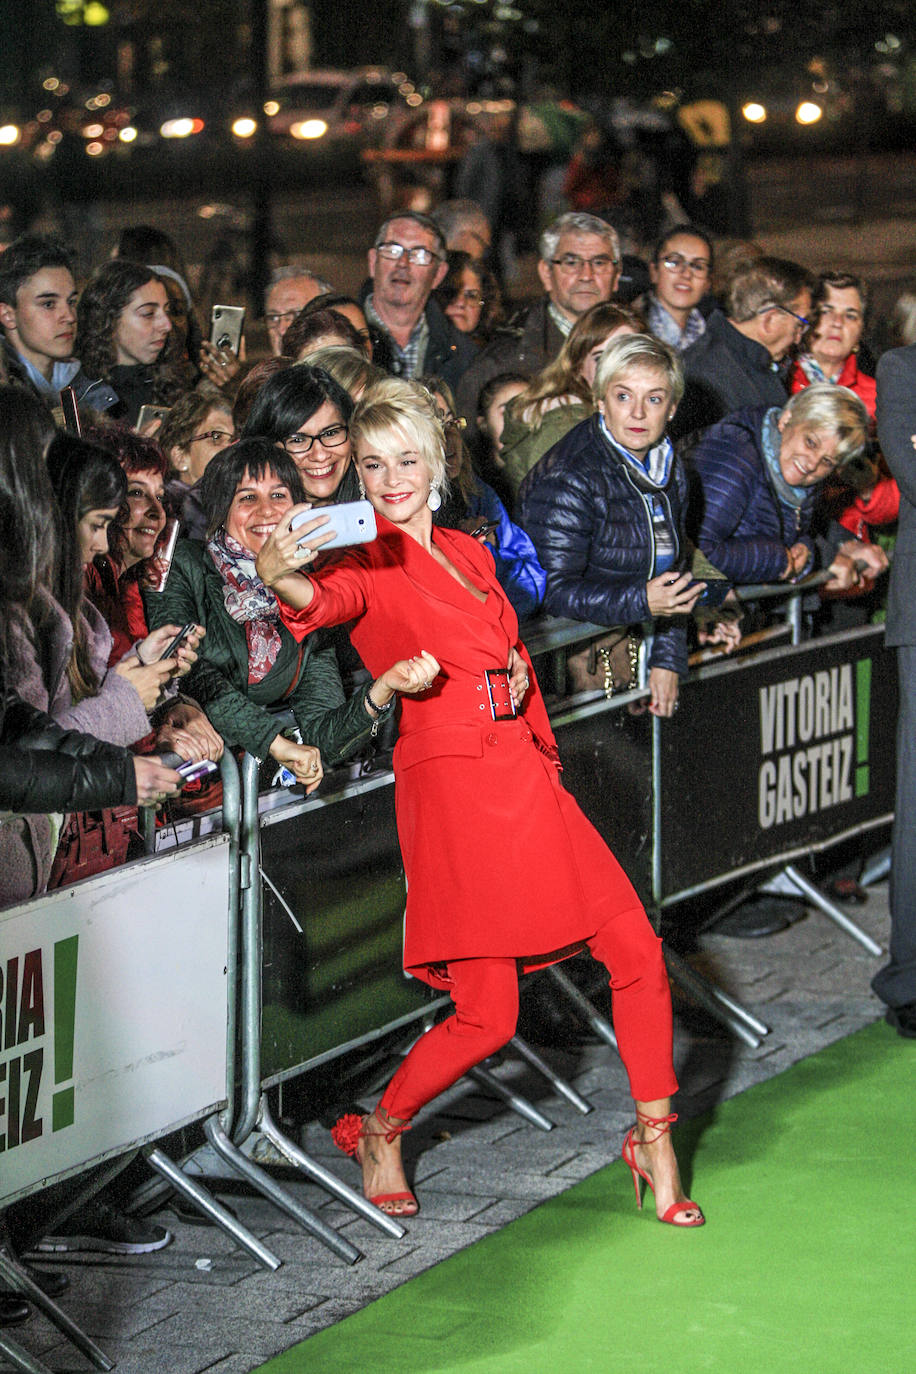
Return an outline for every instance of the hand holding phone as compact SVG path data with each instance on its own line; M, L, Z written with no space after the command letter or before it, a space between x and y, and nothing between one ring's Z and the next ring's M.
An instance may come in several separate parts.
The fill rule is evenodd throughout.
M185 624L160 655L158 661L161 662L174 656L196 626L195 622L189 622Z
M213 306L211 314L211 324L210 343L218 350L228 349L237 356L240 350L245 314L245 307L218 305Z
M323 544L322 551L373 541L378 536L374 509L369 501L363 500L324 507L317 512L313 510L300 512L291 518L290 528L294 529L315 518L316 513L328 516L327 524L319 533L331 532L333 537Z

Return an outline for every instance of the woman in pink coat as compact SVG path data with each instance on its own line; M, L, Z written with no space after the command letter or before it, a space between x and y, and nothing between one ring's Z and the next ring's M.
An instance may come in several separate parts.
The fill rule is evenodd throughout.
M411 1215L418 1210L401 1165L400 1136L420 1108L512 1038L518 1012L518 971L546 965L587 948L610 969L615 1027L638 1116L623 1148L641 1202L641 1179L654 1186L658 1219L682 1226L703 1224L702 1211L683 1195L670 1136L670 1096L677 1088L672 1062L670 993L659 942L631 885L607 847L562 785L556 744L512 608L495 577L493 559L485 545L460 532L432 526L446 480L443 433L427 397L408 383L387 383L362 399L351 426L360 482L378 514L378 539L326 562L311 577L302 574L328 537L333 511L290 529L295 510L284 515L258 557L258 572L280 597L283 621L300 640L318 626L354 621L352 643L383 686L374 707L383 714L397 691L404 704L394 762L397 824L408 887L404 963L409 972L451 995L456 1012L419 1039L393 1077L373 1114L339 1122L334 1139L361 1163L366 1196L392 1215Z

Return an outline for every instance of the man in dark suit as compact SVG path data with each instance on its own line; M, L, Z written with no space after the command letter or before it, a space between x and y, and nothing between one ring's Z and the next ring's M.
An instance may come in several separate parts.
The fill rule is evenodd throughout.
M887 1019L903 1037L916 1038L916 598L913 593L916 586L916 345L885 352L877 367L877 418L879 443L901 491L898 534L890 577L886 644L897 649L900 700L897 733L897 779L890 890L891 929L890 961L872 980L873 989L888 1006Z

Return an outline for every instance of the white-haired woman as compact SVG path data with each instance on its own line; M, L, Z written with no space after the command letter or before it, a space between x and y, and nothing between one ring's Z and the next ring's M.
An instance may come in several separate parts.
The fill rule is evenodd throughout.
M295 636L305 636L313 627L353 620L352 641L371 672L378 666L391 688L406 693L394 761L398 831L408 884L404 962L411 974L450 994L456 1011L416 1042L371 1114L338 1122L334 1139L361 1163L366 1196L392 1215L413 1215L418 1203L405 1184L399 1138L419 1109L513 1036L518 1014L518 969L544 966L586 947L612 971L615 1024L638 1115L624 1148L639 1193L640 1178L654 1186L658 1219L683 1227L703 1224L702 1211L683 1194L670 1135L670 1096L677 1087L672 1063L670 994L659 945L635 892L603 841L562 786L556 745L513 610L496 578L490 550L463 532L435 527L432 518L446 483L443 430L428 400L408 383L393 397L390 382L380 397L366 393L352 420L358 476L378 515L379 538L306 577L301 571L320 546L329 516L319 515L293 531L285 517L257 559L260 575L287 604L281 614ZM410 661L398 682L383 669L393 658Z
M849 388L819 381L796 393L783 408L758 406L735 412L707 430L692 453L691 464L696 479L691 504L692 533L708 558L735 584L788 580L804 574L814 566L818 553L811 530L818 489L827 477L839 471L863 452L870 420L864 404ZM888 564L881 548L852 539L829 546L835 578L828 588L845 589L858 583L857 562L865 562L870 573L877 576Z
M649 661L650 711L667 718L677 707L679 679L688 669L685 618L701 597L705 585L690 576L691 551L685 539L686 479L665 433L683 391L683 373L677 353L668 345L648 334L614 338L603 351L592 386L597 413L582 421L539 461L523 482L519 495L519 521L531 536L548 580L544 604L550 613L600 625L634 627L653 620L655 632Z

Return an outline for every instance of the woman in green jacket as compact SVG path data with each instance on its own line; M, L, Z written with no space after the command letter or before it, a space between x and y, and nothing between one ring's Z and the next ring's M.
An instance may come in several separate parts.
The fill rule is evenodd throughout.
M290 770L309 793L320 783L324 766L336 764L370 739L395 695L386 678L398 679L396 666L346 700L332 644L319 633L298 644L280 620L275 596L257 577L254 558L286 509L306 499L294 461L280 448L264 439L250 438L230 446L210 461L199 488L208 523L208 542L178 541L165 591L143 593L150 627L192 621L206 628L204 646L183 685L229 745L240 746L262 760L270 756ZM302 745L284 737L268 707L291 708L303 739Z
M531 380L526 388L506 408L502 440L502 457L505 478L515 500L523 480L543 455L575 426L594 412L591 389L599 359L607 344L619 335L647 332L642 320L630 310L612 303L599 303L588 310L577 320L555 360Z

